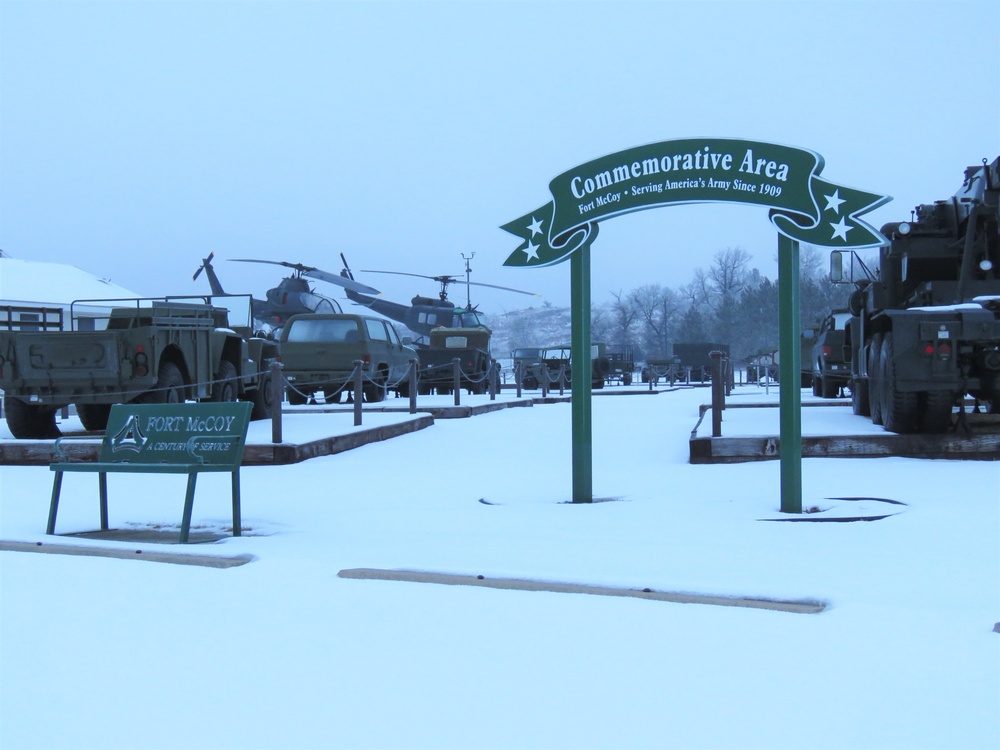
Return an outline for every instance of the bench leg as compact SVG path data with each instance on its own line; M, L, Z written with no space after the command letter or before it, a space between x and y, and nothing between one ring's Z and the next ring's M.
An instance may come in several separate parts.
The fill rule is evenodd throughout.
M48 520L45 534L54 535L55 525L63 475L61 471L56 471L54 478Z
M239 470L232 472L232 492L233 514L233 537L241 536L241 508L240 487Z
M187 488L180 535L180 543L184 544L188 543L191 520L197 475L193 470L188 476Z
M106 532L109 528L108 511L107 473L100 471L99 476L100 502L100 516L101 530Z

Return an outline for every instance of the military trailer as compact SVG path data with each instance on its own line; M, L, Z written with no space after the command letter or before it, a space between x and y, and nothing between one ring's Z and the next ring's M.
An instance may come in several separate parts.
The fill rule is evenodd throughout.
M854 281L855 260L863 275L849 301L852 316L845 339L850 351L852 401L855 414L867 416L890 432L944 432L952 426L954 410L970 396L996 414L1000 410L1000 185L1000 159L967 168L962 186L951 198L917 206L914 220L889 223L880 228L890 243L880 249L878 276L870 272L856 255L836 250L831 256L831 278L836 281ZM845 260L849 261L850 273L845 274Z
M418 350L418 393L429 394L433 389L439 394L451 394L455 383L455 359L459 361L459 387L473 394L484 394L489 388L489 375L493 362L489 347L491 331L483 327L461 328L437 327L428 334L429 344Z
M691 379L705 382L711 379L712 363L710 354L714 351L722 351L728 358L729 352L728 344L694 342L692 343L673 343L673 355L680 359L682 372L689 370Z
M383 400L388 389L399 391L404 388L411 360L416 359L416 351L402 342L392 323L379 317L350 314L300 314L291 317L282 329L280 340L280 351L288 403L295 405L305 404L321 392L326 402L339 402L342 391L351 389L356 362L361 362L363 399L372 403Z
M277 357L277 345L272 341L252 336L250 295L138 298L123 300L79 300L70 305L70 330L0 331L0 389L4 394L4 414L14 438L52 438L61 435L55 423L55 412L72 404L86 430L104 430L113 403L179 403L187 400L220 402L242 400L253 402L253 419L267 418L271 411L270 365ZM105 326L97 330L92 311L98 304L110 310L99 322ZM91 310L84 321L77 313L82 307Z

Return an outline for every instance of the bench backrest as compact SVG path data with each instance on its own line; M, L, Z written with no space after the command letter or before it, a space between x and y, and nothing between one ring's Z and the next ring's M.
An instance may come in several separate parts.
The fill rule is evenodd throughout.
M196 463L237 468L241 464L252 405L248 402L229 402L225 403L190 403L155 405L117 404L112 406L99 461L106 463L166 464L187 464Z

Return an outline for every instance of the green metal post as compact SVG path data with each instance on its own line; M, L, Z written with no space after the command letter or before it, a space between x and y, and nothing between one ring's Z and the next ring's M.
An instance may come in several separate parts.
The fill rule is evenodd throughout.
M573 503L589 503L593 501L592 473L591 348L591 303L590 248L588 244L575 251L571 257L571 348L572 370L571 378Z
M780 450L780 511L788 513L802 513L801 458L802 441L801 434L801 363L799 293L799 243L779 233L778 242L779 282L779 362Z

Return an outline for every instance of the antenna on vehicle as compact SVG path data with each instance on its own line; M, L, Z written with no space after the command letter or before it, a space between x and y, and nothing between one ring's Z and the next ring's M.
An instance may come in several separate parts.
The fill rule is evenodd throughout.
M475 255L474 250L468 257L464 253L460 253L465 261L465 270L467 278L467 309L471 309L471 272L470 261Z

